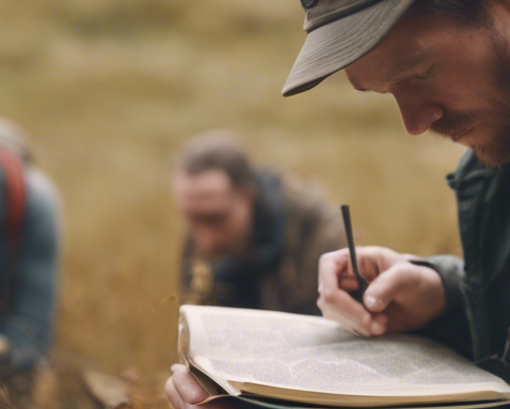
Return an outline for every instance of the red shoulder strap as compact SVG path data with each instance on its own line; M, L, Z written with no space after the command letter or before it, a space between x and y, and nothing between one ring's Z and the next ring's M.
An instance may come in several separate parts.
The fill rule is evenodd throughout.
M23 164L20 158L13 152L5 148L0 148L0 167L4 174L4 178L6 185L6 192L5 197L7 201L6 212L7 252L7 270L0 291L0 313L4 313L8 310L14 285L20 241L23 218L26 196L26 188L25 184Z

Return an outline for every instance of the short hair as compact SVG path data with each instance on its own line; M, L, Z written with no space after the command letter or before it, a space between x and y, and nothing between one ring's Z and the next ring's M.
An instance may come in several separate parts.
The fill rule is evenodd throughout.
M483 26L487 24L489 20L489 15L487 12L487 8L488 0L416 0L414 5L420 8L420 12L435 14L448 18L457 23L472 26Z
M210 170L219 170L225 172L234 187L238 188L251 187L254 182L252 166L247 153L243 146L236 140L237 138L234 132L221 130L207 132L199 135L191 140L187 143L178 157L176 163L177 169L191 175L195 175Z

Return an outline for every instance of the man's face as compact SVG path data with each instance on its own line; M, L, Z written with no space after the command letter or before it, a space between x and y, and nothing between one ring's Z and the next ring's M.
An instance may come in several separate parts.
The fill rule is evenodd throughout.
M199 252L209 258L238 255L246 248L251 236L253 214L253 196L251 192L244 189L235 189L226 173L219 170L210 170L193 175L181 172L177 173L174 179L174 191L178 208L184 214L188 221L193 239Z
M510 161L510 53L507 49L507 39L492 27L466 27L455 24L451 21L437 16L409 13L395 26L387 37L379 46L346 69L347 77L356 89L391 94L395 97L407 130L411 135L418 135L428 130L471 148L483 164L491 168L496 168Z

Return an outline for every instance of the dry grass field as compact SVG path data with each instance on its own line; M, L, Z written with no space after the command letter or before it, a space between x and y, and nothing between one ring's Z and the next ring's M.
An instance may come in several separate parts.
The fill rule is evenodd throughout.
M378 244L421 255L459 252L454 198L443 178L454 169L463 149L430 135L411 137L405 133L395 104L390 97L354 93L341 73L310 92L286 100L279 93L305 36L301 29L303 14L298 1L202 0L173 1L163 0L4 0L0 5L0 114L15 119L32 134L38 161L59 185L65 206L61 292L54 357L115 374L135 366L146 380L166 372L175 357L179 254L185 226L175 211L169 186L173 155L188 137L210 128L229 128L238 131L259 164L275 164L321 186L332 201L350 203L358 244Z

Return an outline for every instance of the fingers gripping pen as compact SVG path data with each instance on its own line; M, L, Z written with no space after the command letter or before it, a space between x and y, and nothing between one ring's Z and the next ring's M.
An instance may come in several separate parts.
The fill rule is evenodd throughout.
M358 289L351 292L352 297L358 301L362 303L363 295L365 291L368 286L367 282L361 276L358 269L355 248L353 236L349 205L342 205L341 208L347 239L351 263L358 285Z

